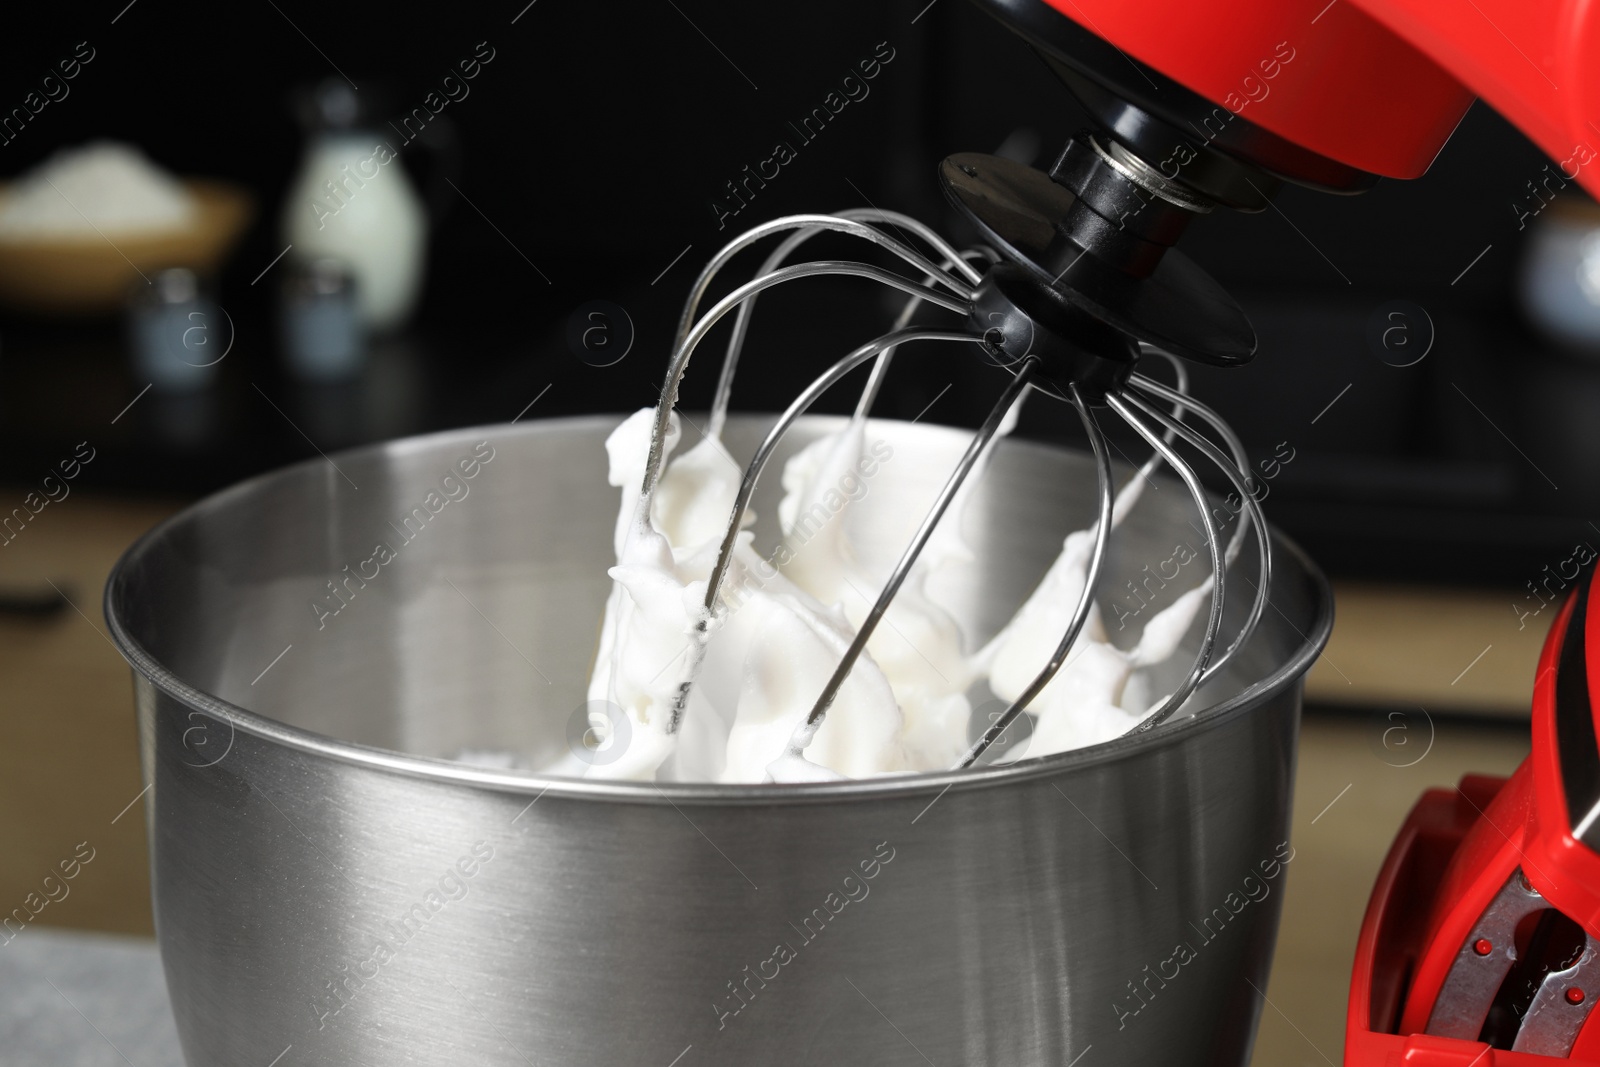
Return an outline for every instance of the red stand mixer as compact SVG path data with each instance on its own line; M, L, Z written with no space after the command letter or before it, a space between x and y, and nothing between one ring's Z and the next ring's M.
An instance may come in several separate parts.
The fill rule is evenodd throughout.
M1254 337L1233 304L1179 256L1163 257L1191 215L1221 206L1259 212L1283 181L1339 193L1359 193L1381 177L1412 178L1424 173L1476 95L1514 122L1557 163L1528 188L1542 202L1572 181L1600 195L1600 168L1592 167L1600 141L1600 5L1574 0L1230 0L1208 3L1108 0L979 0L981 6L1029 41L1102 127L1084 136L1138 200L1082 180L1071 146L1049 175L1076 195L1051 203L1021 176L987 157L957 156L945 163L946 191L1009 255L1055 267L1044 241L1030 244L1017 216L1053 214L1056 228L1093 258L1086 275L1076 258L1053 278L1126 331L1200 361L1226 365L1249 359ZM1382 868L1361 930L1347 1018L1345 1061L1349 1065L1532 1066L1551 1056L1600 1065L1600 806L1600 595L1592 578L1582 582L1551 628L1534 685L1532 754L1510 780L1469 776L1454 790L1430 790L1410 813Z
M1534 689L1532 754L1509 780L1469 775L1455 790L1429 790L1409 814L1381 869L1360 933L1347 1019L1345 1060L1350 1064L1456 1065L1480 1061L1487 1067L1538 1064L1541 1057L1566 1057L1577 1063L1600 1063L1600 1018L1592 1011L1600 988L1600 750L1597 746L1592 687L1600 672L1600 604L1592 572L1559 613L1546 640Z

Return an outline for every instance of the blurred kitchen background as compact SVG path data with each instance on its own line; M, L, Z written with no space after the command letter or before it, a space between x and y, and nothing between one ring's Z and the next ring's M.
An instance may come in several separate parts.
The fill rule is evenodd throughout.
M933 179L936 161L954 150L990 151L1046 162L1084 120L1069 96L1019 41L962 2L883 4L824 2L791 9L707 2L696 8L536 4L521 13L473 5L277 10L269 2L211 14L140 0L113 23L76 7L0 44L0 106L30 116L0 128L0 174L13 181L63 149L106 138L136 146L170 176L219 180L248 199L248 219L201 278L202 303L178 303L183 361L198 364L233 346L210 372L156 387L114 424L109 421L153 378L131 349L127 300L100 313L28 314L29 294L13 292L0 319L0 476L29 484L86 438L100 452L79 485L105 490L195 495L295 459L393 436L512 418L548 386L530 417L625 410L651 402L685 291L702 262L737 229L781 214L873 203L956 229ZM1184 248L1245 302L1261 335L1257 363L1243 372L1203 376L1200 388L1265 459L1284 440L1295 457L1271 483L1272 514L1333 573L1455 583L1498 579L1518 585L1565 557L1599 511L1600 302L1600 260L1600 218L1525 139L1482 105L1474 107L1427 177L1344 199L1289 187L1259 216L1222 212L1193 226ZM764 304L739 405L769 410L889 309L864 284L820 282ZM954 380L926 418L972 423L996 384L967 360L929 355L901 366L882 413L911 418ZM634 335L627 357L604 368L579 359L568 336L594 300L623 308ZM875 52L894 56L809 144L791 129ZM797 152L721 229L713 201L736 208L725 187L756 171L781 139ZM1568 304L1538 309L1519 297L1519 271L1565 272ZM364 298L392 304L389 328L352 340L339 310ZM136 303L163 300L118 255L115 230L92 242ZM1400 356L1423 352L1430 326L1414 313L1383 319L1397 300L1431 319L1432 350L1412 367L1391 367L1369 335L1378 318ZM39 279L23 248L0 245L5 290ZM377 259L350 278L325 260L361 244ZM391 293L411 256L421 274L414 301ZM72 80L41 81L80 52L93 52ZM1546 320L1592 342L1564 347L1538 326ZM1067 422L1035 409L1028 430L1042 435ZM686 400L704 403L713 375L692 375ZM398 165L370 161L377 146L397 152ZM345 210L321 185L343 181ZM601 327L623 344L627 322Z
M34 9L0 43L0 379L0 805L5 907L91 826L105 867L128 872L39 921L126 931L149 930L138 821L105 821L139 791L125 669L101 638L100 582L128 541L187 501L276 466L388 438L480 423L634 409L653 402L683 299L701 264L734 233L775 215L874 204L962 233L936 188L935 164L951 151L986 151L1046 164L1085 117L1025 45L961 0L750 5L708 0L616 5L513 0L505 4L251 3L224 7L118 0ZM1341 618L1332 648L1311 679L1312 717L1302 779L1327 792L1297 803L1301 830L1347 776L1315 761L1337 751L1382 776L1395 710L1469 748L1345 805L1366 812L1349 891L1316 906L1344 915L1314 954L1279 966L1317 973L1334 991L1275 997L1333 1055L1354 927L1377 859L1425 776L1510 769L1527 728L1460 725L1457 716L1524 717L1548 602L1600 538L1600 213L1551 162L1491 110L1476 105L1425 178L1343 198L1287 187L1263 214L1219 213L1192 226L1183 248L1243 301L1261 335L1257 360L1245 370L1197 374L1197 391L1237 427L1266 476L1266 509L1338 582ZM768 411L895 310L866 285L819 281L763 299L734 404ZM1000 387L993 370L937 348L897 362L880 414L973 426ZM1069 442L1068 421L1035 400L1020 432ZM689 408L708 403L716 337L684 389ZM809 141L794 128L832 93L851 98ZM794 150L775 176L744 184L782 141ZM1303 895L1285 916L1286 938L1315 910ZM1267 1033L1299 1040L1270 1016Z

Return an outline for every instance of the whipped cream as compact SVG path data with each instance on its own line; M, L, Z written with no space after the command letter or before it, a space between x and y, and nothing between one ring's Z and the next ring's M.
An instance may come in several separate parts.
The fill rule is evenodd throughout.
M646 408L629 417L608 439L609 482L622 492L614 539L616 562L588 692L591 708L611 706L630 726L624 750L584 768L588 777L742 783L810 781L948 769L966 752L972 731L970 691L981 682L1004 701L1018 700L1058 646L1085 585L1094 529L1072 532L1048 572L1012 620L986 646L970 654L959 623L928 591L930 577L973 559L959 535L959 517L978 470L964 484L818 724L807 720L888 578L859 562L844 517L866 491L866 480L893 456L886 442L868 442L866 421L858 418L801 450L784 468L778 518L784 541L767 559L756 552L749 528L740 530L714 612L704 609L707 587L744 471L716 438L706 438L676 456L682 428L672 413L660 482L649 496L641 493L654 411ZM1063 667L1027 708L1037 723L1021 756L1039 756L1110 740L1136 726L1162 699L1151 701L1138 671L1170 659L1209 594L1209 579L1152 617L1132 650L1115 648L1094 606ZM1136 501L1143 481L1136 479L1117 496L1113 528ZM594 715L591 728L604 745L612 726L605 715Z

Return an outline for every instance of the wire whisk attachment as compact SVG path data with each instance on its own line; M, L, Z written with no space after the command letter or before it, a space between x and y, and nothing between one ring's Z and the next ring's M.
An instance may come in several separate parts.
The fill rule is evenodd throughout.
M946 766L966 768L978 761L1062 671L1096 612L1095 595L1116 529L1157 467L1168 466L1187 488L1204 534L1210 574L1162 624L1173 648L1203 603L1208 614L1192 663L1176 686L1138 718L1131 731L1151 730L1168 719L1248 642L1262 615L1271 583L1271 545L1244 447L1219 414L1190 395L1183 361L1109 323L1007 255L988 246L959 250L916 219L880 209L856 209L832 215L808 214L775 219L736 237L704 267L687 299L650 435L632 518L632 536L648 536L673 426L679 385L698 346L724 317L735 315L705 435L715 441L724 429L735 376L757 299L774 287L821 276L861 277L905 294L905 307L889 331L849 351L806 386L779 416L737 479L729 511L678 661L657 689L666 712L653 725L670 738L682 728L706 653L728 608L724 598L755 488L784 436L822 395L864 364L872 364L850 425L863 426L901 348L926 342L963 345L1010 377L852 632L832 632L829 639L841 646L836 664L767 771L772 781L811 776L804 755L835 707L921 557L1027 396L1037 392L1068 406L1084 429L1095 467L1095 523L1079 537L1072 607L1054 650L998 716ZM855 260L788 261L803 243L824 232L863 240L901 261L903 273ZM1251 536L1256 542L1255 596L1241 624L1225 635L1226 574ZM1099 421L1108 413L1128 425L1152 453L1120 490L1114 488L1110 442ZM701 311L713 280L738 253L771 236L784 236L752 279ZM1226 542L1196 464L1218 471L1243 503L1240 521ZM1169 385L1142 372L1146 359L1172 365L1176 384ZM920 310L942 318L943 325L914 325Z

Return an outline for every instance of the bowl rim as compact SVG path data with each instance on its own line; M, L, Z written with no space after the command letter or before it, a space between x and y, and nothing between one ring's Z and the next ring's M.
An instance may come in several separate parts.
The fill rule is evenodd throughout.
M408 436L342 450L329 457L310 458L252 476L189 505L145 532L121 554L107 578L102 605L112 641L135 672L179 704L252 735L313 756L442 783L481 787L524 795L535 794L530 806L547 793L564 798L653 803L747 803L832 802L865 798L917 796L957 788L976 789L1046 777L1181 743L1192 733L1218 727L1299 683L1330 638L1334 617L1333 592L1327 578L1298 545L1269 524L1275 551L1293 557L1312 588L1316 616L1309 632L1301 632L1302 643L1276 670L1225 700L1136 736L1125 735L1096 745L979 769L929 771L826 782L730 784L574 778L537 772L503 771L344 740L290 725L222 699L182 680L145 649L123 623L124 580L152 545L201 512L219 509L267 484L337 459L412 452L450 443L461 443L513 428L511 423L494 423ZM520 434L540 434L563 429L613 427L626 415L584 415L533 420L513 430ZM1007 440L1006 447L1054 452L1072 451L1027 440ZM964 434L959 428L919 423L918 430ZM766 413L742 413L734 418L762 419ZM871 420L902 425L901 420Z

